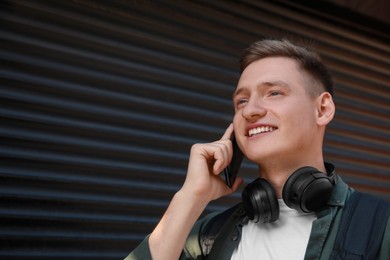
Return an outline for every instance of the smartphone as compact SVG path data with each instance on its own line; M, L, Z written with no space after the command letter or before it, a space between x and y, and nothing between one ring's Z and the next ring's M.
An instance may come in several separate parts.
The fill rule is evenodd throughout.
M244 156L237 143L236 140L234 132L232 133L231 139L233 147L233 153L231 163L224 169L224 173L226 184L231 188L235 180L237 175Z

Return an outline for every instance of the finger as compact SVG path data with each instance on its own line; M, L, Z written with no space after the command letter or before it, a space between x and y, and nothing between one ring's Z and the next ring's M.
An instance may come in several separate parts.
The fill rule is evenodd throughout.
M230 139L231 135L232 137L233 131L233 124L231 123L227 129L225 131L221 139L219 140L223 140Z
M222 140L212 143L213 144L211 145L215 147L213 156L214 158L213 172L214 174L218 174L230 163L232 155L232 145L230 141L228 140Z

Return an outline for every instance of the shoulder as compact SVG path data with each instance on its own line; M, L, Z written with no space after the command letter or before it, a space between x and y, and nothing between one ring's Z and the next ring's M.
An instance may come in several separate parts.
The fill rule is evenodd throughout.
M347 200L344 208L336 238L333 255L352 255L350 254L364 256L364 259L372 259L369 257L376 257L380 255L380 259L388 259L389 253L388 246L389 248L390 239L389 235L390 203L378 197L365 193L354 191Z
M390 249L389 251L390 245L390 216L387 221L387 224L385 230L383 239L381 245L379 253L378 258L380 260L390 259Z

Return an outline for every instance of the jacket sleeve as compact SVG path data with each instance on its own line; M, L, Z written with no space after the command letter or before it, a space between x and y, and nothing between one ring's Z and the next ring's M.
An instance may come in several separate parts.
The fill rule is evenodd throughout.
M151 254L150 252L148 238L149 240L149 234L125 259L126 260L152 260Z
M202 250L199 241L200 235L204 227L212 217L218 213L212 213L207 215L203 218L197 221L191 231L187 239L183 250L180 257L180 260L201 259L203 258L202 254ZM149 241L149 235L123 260L152 260L149 244L148 239Z

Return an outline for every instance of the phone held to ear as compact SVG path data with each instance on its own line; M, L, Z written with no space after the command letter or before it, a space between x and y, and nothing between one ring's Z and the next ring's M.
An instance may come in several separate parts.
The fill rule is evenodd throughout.
M234 132L233 131L231 138L232 143L233 147L233 154L231 162L224 170L224 173L226 184L231 188L235 180L237 175L244 156L237 143L236 140Z

